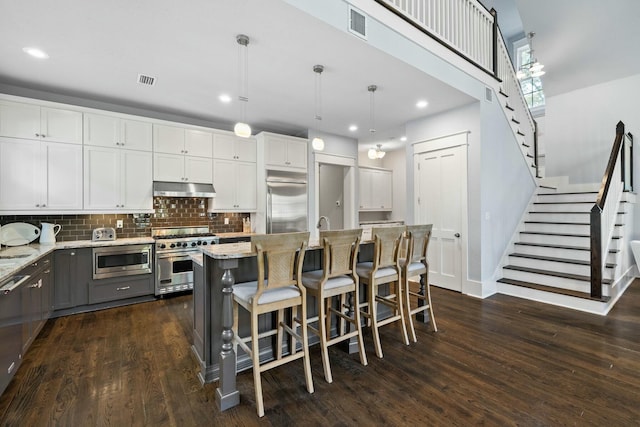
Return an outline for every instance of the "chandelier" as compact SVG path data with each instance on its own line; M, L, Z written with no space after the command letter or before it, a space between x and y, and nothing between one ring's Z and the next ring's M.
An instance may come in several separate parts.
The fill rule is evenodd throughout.
M533 32L528 33L529 45L529 59L527 63L522 64L516 75L519 80L527 79L532 78L539 77L545 74L544 65L538 62L534 55L534 51L532 41L536 33Z
M367 154L369 159L375 160L376 159L382 159L386 154L386 152L381 149L382 145L377 143L376 148L371 148L369 149Z

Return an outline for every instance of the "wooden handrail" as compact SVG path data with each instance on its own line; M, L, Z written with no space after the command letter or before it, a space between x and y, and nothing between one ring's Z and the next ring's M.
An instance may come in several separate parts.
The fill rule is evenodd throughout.
M614 178L614 171L621 149L624 136L624 123L620 120L616 127L616 135L606 169L601 184L596 201L591 210L590 217L590 267L591 273L590 278L591 286L590 293L592 298L602 299L602 262L603 258L602 247L602 215L611 183Z

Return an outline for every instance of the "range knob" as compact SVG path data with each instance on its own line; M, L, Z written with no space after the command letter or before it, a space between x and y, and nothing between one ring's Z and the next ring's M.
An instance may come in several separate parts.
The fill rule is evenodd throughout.
M160 246L160 249L165 249L166 248L166 244L162 243Z
M171 243L170 246L170 248L174 248L176 245L173 243Z
M192 242L191 245L191 247L195 247L196 246L196 242Z
M207 243L208 242L204 241L203 240L202 245L207 245Z
M197 245L199 246L202 245L202 241L198 240L200 241L197 241Z
M183 245L182 246L186 248L187 247L187 243L185 242L181 244Z

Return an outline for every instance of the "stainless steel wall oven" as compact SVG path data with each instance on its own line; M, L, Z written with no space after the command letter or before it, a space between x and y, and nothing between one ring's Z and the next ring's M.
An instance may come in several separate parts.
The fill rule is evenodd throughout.
M93 279L101 279L131 275L147 274L152 272L152 244L142 244L140 245L130 245L99 247L93 248Z

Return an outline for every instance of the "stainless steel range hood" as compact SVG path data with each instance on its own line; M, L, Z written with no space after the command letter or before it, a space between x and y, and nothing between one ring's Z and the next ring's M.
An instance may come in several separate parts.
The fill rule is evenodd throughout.
M174 182L154 181L153 188L154 192L154 196L175 197L200 197L209 198L217 196L215 190L212 184L198 183L182 183Z

